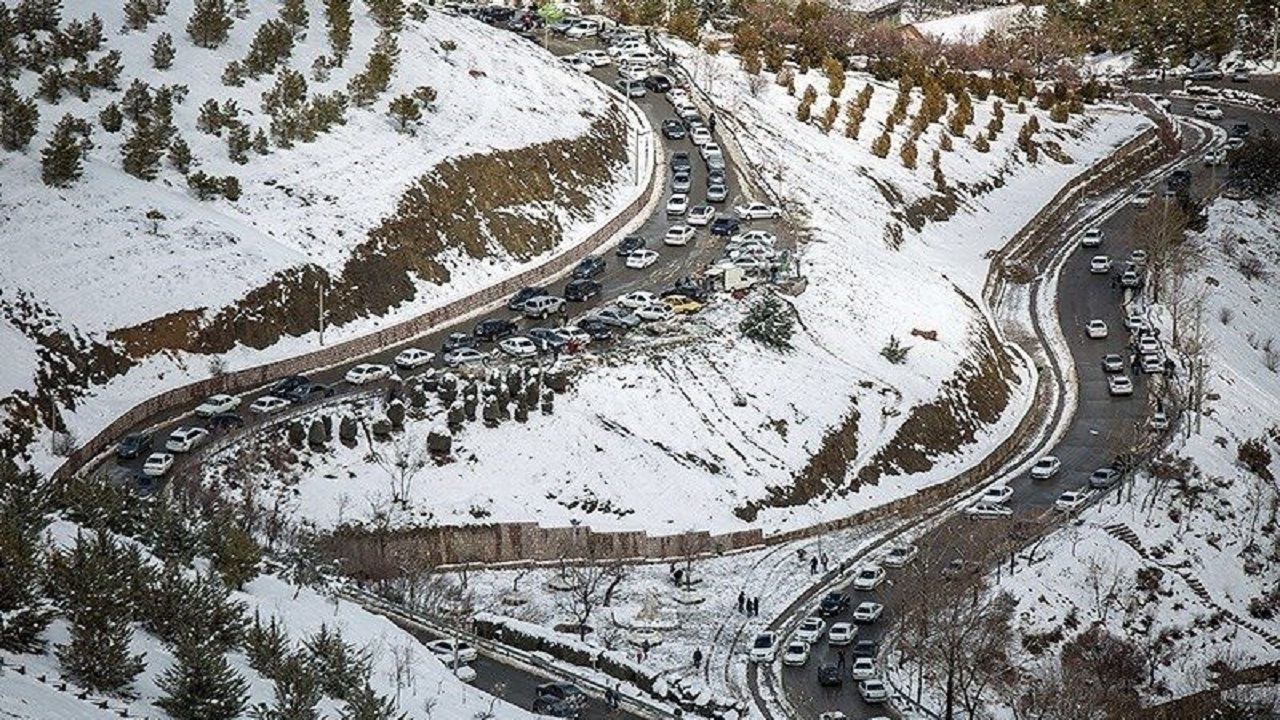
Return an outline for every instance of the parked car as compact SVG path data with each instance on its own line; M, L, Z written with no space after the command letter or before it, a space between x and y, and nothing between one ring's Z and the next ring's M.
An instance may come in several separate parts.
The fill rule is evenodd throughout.
M1091 258L1090 263L1089 270L1091 274L1096 274L1105 275L1110 273L1112 266L1112 262L1108 255L1096 255Z
M1140 189L1131 197L1130 204L1140 207L1148 207L1154 195L1154 191L1147 189Z
M1104 467L1096 469L1091 475L1088 482L1090 487L1096 489L1105 489L1110 487L1117 483L1120 478L1120 474L1115 468L1109 467Z
M579 302L588 300L599 295L602 291L602 287L600 283L593 280L585 279L576 279L570 281L566 286L564 292L564 296L566 300Z
M1169 419L1166 413L1162 411L1156 411L1152 416L1149 422L1150 429L1157 431L1161 431L1166 430L1169 426Z
M637 250L644 248L647 241L642 236L630 235L625 237L619 244L615 252L617 256L625 257Z
M1105 321L1098 319L1093 319L1088 322L1086 326L1086 331L1089 338L1096 339L1105 339L1108 334L1108 329Z
M599 22L591 20L580 20L572 26L566 29L563 34L570 38L577 39L598 36L602 27Z
M872 704L879 704L887 702L889 695L888 689L882 681L874 678L860 681L858 686L859 694L865 703Z
M876 622L883 612L883 604L869 601L863 601L855 609L852 616L855 622L864 624Z
M1146 318L1144 312L1135 310L1128 313L1125 319L1125 327L1132 332L1140 333L1150 330L1150 325Z
M240 404L240 399L234 396L226 394L216 394L209 397L194 409L194 414L200 417L209 417L220 413L234 411Z
M879 587L883 582L887 572L881 567L877 565L869 565L862 568L855 576L852 584L853 590L864 591L872 591Z
M795 633L795 638L806 643L816 643L821 639L826 629L826 622L818 617L808 617L802 621Z
M965 512L970 516L976 518L994 518L1010 516L1013 512L1012 508L1002 504L987 502L978 502L966 508Z
M385 365L378 364L364 363L352 367L344 376L345 381L354 385L361 385L385 379L390 377L392 373L391 368Z
M538 353L538 346L531 339L521 336L507 338L499 342L498 347L503 353L516 358L525 358L536 357Z
M1250 74L1248 70L1242 69L1235 69L1230 76L1230 81L1234 83L1248 83L1250 80Z
M986 489L979 498L980 502L1000 504L1007 503L1013 494L1013 490L1009 485L999 484Z
M663 244L671 246L684 246L694 239L695 235L695 229L689 226L681 224L677 224L669 228L663 238Z
M414 347L407 348L396 355L393 361L396 366L407 369L414 369L429 364L434 360L435 354L429 351Z
M676 294L664 295L662 299L672 310L676 314L684 314L695 313L703 307L702 303L687 296Z
M851 668L851 675L854 680L864 680L876 677L877 671L874 659L870 658L854 658Z
M776 643L777 639L775 633L771 632L764 632L759 634L754 639L749 654L749 658L752 662L761 663L768 663L773 661L776 656Z
M558 351L569 342L569 336L561 330L543 327L530 328L526 333L526 337L537 346L538 351Z
M204 428L189 426L184 426L175 429L170 434L165 445L165 450L174 453L182 453L191 451L208 438L209 432Z
M842 685L843 679L840 667L834 663L826 663L818 668L818 682L821 687L837 687Z
M335 393L334 389L329 385L307 382L287 391L282 397L294 404L299 404L308 402L314 399L318 396L325 397L332 397Z
M571 276L576 279L590 279L603 274L606 268L606 261L602 256L596 255L591 255L584 258L574 269Z
M487 359L488 355L474 348L468 347L460 347L445 354L442 358L443 364L449 367L457 367L465 365L482 363Z
M705 226L710 223L716 212L714 208L709 205L696 205L690 209L685 220L689 225L696 226Z
M613 339L613 332L610 325L597 318L591 317L580 319L575 326L581 331L587 334L594 341L607 341Z
M116 450L116 458L124 460L134 459L150 451L153 444L152 434L145 432L127 434L118 444Z
M1102 368L1105 373L1116 373L1125 371L1125 361L1122 355L1112 353L1104 355L1101 362Z
M223 431L242 428L245 426L245 420L241 415L234 413L221 413L207 418L206 425L211 431Z
M667 322L675 319L676 315L667 304L659 301L652 302L634 310L635 315L643 321L650 322Z
M515 322L504 318L488 318L479 322L473 329L473 335L479 342L493 342L514 335L518 328Z
M782 661L784 665L791 666L802 666L808 662L810 651L810 644L799 640L792 640L785 648Z
M696 146L701 147L714 142L714 139L709 129L704 126L695 126L690 130L689 135L690 141Z
M686 205L687 203L687 194L691 188L691 173L682 171L673 174L672 181L672 189L674 193L686 195Z
M1212 103L1203 102L1194 104L1193 111L1194 115L1199 118L1213 120L1218 120L1223 117L1223 113L1221 109Z
M640 323L640 319L632 313L624 308L616 307L606 307L596 311L591 317L597 321L613 327L630 328L634 327ZM586 329L580 321L579 326Z
M776 206L761 202L751 202L736 206L735 205L734 209L738 216L746 220L781 218L782 210Z
M616 82L615 85L620 93L630 98L635 99L646 97L646 90L643 81L639 79L629 79L625 78Z
M1136 345L1138 351L1142 354L1160 354L1162 350L1159 340L1153 334L1141 334Z
M857 631L856 627L852 623L846 622L833 623L827 634L828 643L833 646L843 646L852 643L856 637Z
M1057 475L1061 468L1061 460L1055 456L1047 455L1037 460L1030 470L1030 475L1032 479L1040 480L1049 479Z
M883 565L892 568L900 568L904 567L912 561L918 554L918 548L913 545L899 545L890 549L883 560Z
M670 160L670 166L673 173L683 170L688 171L693 167L689 153L685 151L679 151L673 153Z
M845 611L850 605L851 599L848 594L837 592L829 592L819 604L818 613L820 616L829 617L837 615Z
M855 658L869 658L874 659L878 654L879 647L878 642L870 640L862 640L855 643L851 651L851 655Z
M726 185L722 184L714 184L707 187L706 200L711 203L720 203L726 201L728 193Z
M740 227L740 222L738 218L730 216L721 215L712 222L710 228L711 235L722 236L731 236L737 233Z
M281 411L288 407L291 403L287 400L283 398L271 395L266 395L256 399L248 408L250 412L261 415L267 415L276 413Z
M516 292L507 302L507 308L514 312L519 312L529 300L538 297L550 295L549 291L542 287L533 286L531 287L525 287Z
M1203 162L1205 166L1216 166L1224 164L1227 159L1227 152L1225 148L1217 148L1206 152Z
M754 229L732 236L729 241L729 245L737 245L751 243L760 243L772 246L776 243L777 237L768 231L759 229Z
M1108 378L1108 384L1109 394L1113 396L1131 396L1134 391L1133 383L1126 375L1110 375Z
M426 646L429 651L445 660L447 664L452 665L455 660L461 663L470 663L477 659L478 653L475 647L464 641L452 639L442 639L429 642Z
M149 477L162 477L170 470L175 460L174 455L166 452L156 452L150 454L143 463L142 470L143 475Z
M466 333L454 332L445 337L442 347L442 353L446 353L464 347L475 347L477 340L471 335Z
M1120 285L1125 288L1137 288L1141 286L1142 282L1142 276L1135 268L1130 268L1123 271L1120 278Z
M635 251L627 256L624 265L630 269L643 269L652 265L658 259L659 255L656 251L645 249Z
M687 134L684 124L680 121L675 119L667 119L662 122L661 127L661 132L667 139L674 140L679 140L685 138Z
M299 386L309 382L306 376L296 375L283 378L278 381L269 389L268 394L273 395L281 396Z
M604 67L610 65L613 61L609 54L603 50L599 49L588 49L578 52L577 56L594 67Z
M566 682L551 682L537 686L535 693L538 698L545 698L560 702L581 710L586 703L586 696L576 685Z
M621 306L630 309L634 309L659 301L658 297L652 293L647 291L633 291L618 298L617 303Z
M564 311L565 299L557 296L548 295L529 299L523 307L522 314L526 317L544 319L550 316Z
M1158 354L1145 354L1140 356L1139 366L1141 371L1145 374L1159 374L1165 372L1167 360Z
M671 90L673 86L672 82L667 76L658 74L648 76L643 82L649 91L657 93L665 93Z
M1099 228L1091 228L1086 230L1081 239L1081 246L1088 248L1095 248L1100 246L1104 238L1103 231Z
M1062 512L1071 512L1077 510L1087 502L1092 495L1091 491L1084 489L1070 490L1061 494L1054 504L1055 509Z
M687 212L689 205L688 195L681 192L677 192L670 197L665 206L665 211L668 216L677 216L685 214Z

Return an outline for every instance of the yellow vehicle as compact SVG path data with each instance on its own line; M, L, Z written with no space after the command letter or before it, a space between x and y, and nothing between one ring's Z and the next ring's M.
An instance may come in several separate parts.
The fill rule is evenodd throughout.
M703 307L703 304L684 295L671 295L663 298L663 301L677 314L684 314L696 312Z

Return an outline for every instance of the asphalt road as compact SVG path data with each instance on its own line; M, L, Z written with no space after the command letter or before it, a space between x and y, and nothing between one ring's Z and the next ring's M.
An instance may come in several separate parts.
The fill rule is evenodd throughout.
M664 171L666 190L657 208L638 232L660 256L652 266L643 270L627 269L611 244L601 251L607 262L605 273L595 278L603 286L601 295L587 302L569 303L567 319L572 320L625 294L637 290L660 291L673 285L677 279L695 274L723 256L723 240L710 235L708 227L697 227L695 239L684 247L664 247L661 239L670 226L683 220L666 216L665 204L671 193L670 174ZM360 389L342 380L349 367L361 363L377 363L391 365L396 354L409 347L417 347L438 353L431 367L442 369L440 349L446 336L454 332L469 333L483 317L438 328L430 334L353 361L341 367L308 374L309 380L334 387L335 399ZM657 133L662 120L676 116L664 95L651 93L635 101L654 127L655 135L648 141L659 143L659 152L668 156L677 151L687 151L694 162L689 205L706 204L706 167L695 146L687 139L670 142ZM174 429L186 425L204 425L204 421L191 415L194 406L155 416L133 430L153 428L154 451L161 451L165 440ZM726 169L727 201L714 205L718 211L732 214L732 205L757 198L745 198L738 181L738 169L730 160ZM266 419L247 413L247 406L266 392L266 387L243 394L239 413L248 426L231 432L250 433ZM557 320L527 320L502 306L484 316L515 319L521 330L557 325ZM568 41L553 35L548 48L559 55L601 45L595 40ZM134 460L108 463L107 470L125 480L139 476L145 455ZM780 221L757 220L743 223L743 229L766 229L778 235L781 246L789 241ZM591 75L611 87L618 78L614 66L596 69ZM546 286L552 294L562 295L568 277ZM185 458L179 455L170 476L185 471ZM426 371L426 367L398 371L406 379ZM496 352L492 364L516 363ZM482 350L496 350L496 344L485 344ZM597 342L591 350L602 351Z
M1108 465L1134 433L1146 432L1151 409L1148 390L1155 377L1126 371L1136 386L1130 397L1112 397L1099 361L1105 353L1132 354L1123 322L1130 294L1112 284L1109 276L1090 274L1089 261L1094 254L1108 254L1120 265L1137 246L1136 218L1141 208L1126 204L1100 224L1106 239L1099 249L1077 247L1065 263L1057 290L1059 318L1079 380L1078 407L1065 435L1052 452L1062 461L1062 471L1050 480L1033 481L1026 474L1009 483L1014 492L1009 504L1014 516L995 520L975 520L963 515L955 516L917 542L919 556L906 570L889 570L889 580L874 592L857 592L846 586L840 590L852 596L851 607L866 599L886 605L879 623L859 627L858 639L880 640L895 621L894 608L900 606L908 592L954 592L965 586L964 576L948 580L941 571L955 558L971 562L966 572L984 571L1004 558L980 557L980 549L1000 542L1016 548L1027 535L1057 514L1052 505L1063 491L1085 487L1093 470ZM830 647L824 639L813 646L806 666L782 668L782 690L803 717L815 718L824 711L839 710L854 719L887 715L886 709L863 703L849 674L839 688L820 687L816 680L817 667L836 659L837 648ZM1189 167L1193 175L1191 195L1200 199L1217 193L1226 169L1203 166L1198 154ZM1224 106L1223 128L1243 119L1255 127L1280 127L1280 118ZM1084 324L1095 317L1104 320L1110 329L1107 339L1089 339L1084 332ZM1200 131L1188 128L1184 138L1184 153L1204 139ZM1174 113L1191 115L1191 102L1174 101ZM1084 218L1094 207L1090 203L1078 209L1068 226ZM1159 208L1162 177L1148 185L1158 194L1152 202ZM827 621L851 620L849 611Z

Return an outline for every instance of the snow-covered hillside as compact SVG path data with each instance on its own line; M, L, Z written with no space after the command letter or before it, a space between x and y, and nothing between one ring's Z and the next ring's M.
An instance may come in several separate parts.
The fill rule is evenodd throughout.
M1279 463L1280 357L1273 334L1280 319L1280 243L1280 214L1273 204L1219 200L1210 207L1208 228L1196 238L1204 258L1182 284L1166 289L1166 305L1154 308L1167 337L1171 332L1170 298L1181 299L1183 348L1204 340L1207 374L1204 416L1185 412L1157 472L1141 475L1115 497L1084 511L1081 524L1057 532L1035 550L1038 563L1007 578L999 587L1018 598L1018 627L1023 637L1061 632L1071 617L1079 624L1065 627L1066 640L1096 621L1114 633L1134 641L1153 665L1154 687L1141 688L1148 699L1189 694L1212 686L1216 664L1236 669L1280 660L1280 595L1280 508ZM1040 658L1025 657L1019 664L1033 673L1055 662L1055 645ZM1174 381L1185 397L1188 373L1184 357ZM1261 450L1241 453L1244 444Z
M60 362L38 356L39 340L54 327L117 356L117 366L135 364L127 376L88 365L85 358L62 384L113 381L81 398L66 424L83 439L125 408L160 389L208 374L207 359L167 349L200 351L203 341L181 337L184 328L210 325L219 311L278 279L283 271L316 265L334 279L329 307L349 321L331 319L326 341L359 335L395 317L407 317L517 271L534 257L586 235L596 218L610 214L633 197L621 152L601 169L585 204L561 207L544 199L511 198L528 206L482 208L472 211L524 213L544 224L547 247L508 248L499 223L480 236L489 257L445 243L437 258L449 277L416 277L413 296L391 299L391 310L374 306L372 319L337 292L338 276L373 229L397 213L404 196L419 180L461 158L529 148L543 143L588 141L613 114L615 100L591 79L562 69L550 55L515 34L430 10L397 32L398 55L388 88L368 107L349 106L344 121L309 141L279 146L262 95L277 83L272 71L232 87L221 81L227 63L245 59L258 28L277 17L278 3L245 3L247 15L236 18L226 41L214 50L195 46L185 32L194 0L175 0L146 29L124 32L123 3L115 0L64 3L63 23L99 16L106 40L88 63L119 50L122 69L115 89L92 88L86 102L64 90L57 104L38 98L39 130L25 151L3 153L0 173L0 343L6 360L0 396L33 388L34 378ZM129 119L118 132L107 132L97 118L108 103L122 104L132 83L140 80L152 86L183 86L186 97L172 109L176 134L190 146L194 169L216 176L235 175L243 188L238 200L198 200L179 171L166 160L150 183L122 171L121 146L133 133ZM348 84L365 66L381 32L364 4L354 2L350 49L343 66L315 70L318 58L333 58L323 1L306 0L310 23L297 34L286 66L303 73L310 97L348 90ZM54 126L66 113L87 120L93 129L82 178L63 189L41 183L41 152ZM227 130L214 135L196 129L202 106L209 99L236 103L251 136L263 130L270 138L266 156L250 150L244 165L229 159ZM317 347L315 337L240 345L233 339L226 361L230 370ZM412 134L399 131L387 111L390 100L423 86L436 92ZM152 66L151 47L164 32L172 36L176 52L172 66L159 71ZM13 84L21 97L35 96L42 79L28 69ZM64 74L73 71L73 61L60 62ZM315 282L300 290L312 299ZM175 324L155 324L158 318L176 318ZM286 280L278 294L291 294Z
M893 104L896 86L851 74L838 102L840 122L830 134L794 118L799 100L771 81L755 96L733 56L695 56L687 46L677 51L703 81L712 75L716 104L734 115L747 159L784 196L787 209L813 236L798 252L808 288L792 299L800 320L792 352L779 353L742 338L736 327L748 303L721 296L716 307L689 322L687 338L586 366L551 414L493 428L470 424L454 437L454 462L426 469L413 487L407 522L457 523L529 521L558 526L579 522L605 529L643 529L663 535L691 529L793 528L886 502L952 476L981 457L1008 434L1027 408L1033 383L1027 369L990 331L980 299L990 250L1001 246L1062 184L1147 125L1145 120L1117 108L1097 108L1064 124L1042 121L1041 143L1059 143L1070 165L1046 157L1030 165L1014 143L1029 114L1006 105L1004 125L985 154L973 148L970 137L992 117L992 101L975 101L975 123L940 156L940 168L958 204L949 220L927 220L921 206L936 199L937 180L928 158L945 130L933 123L921 135L919 168L905 169L898 154L920 99L916 90L884 160L869 150ZM307 458L298 478L278 487L300 514L326 525L363 520L389 497L388 474L370 461L370 449L361 437L353 449L340 448ZM844 137L844 105L867 87L874 88L859 140ZM444 424L439 406L407 424L412 437ZM815 72L795 79L798 97L809 84L825 89L827 81ZM900 363L885 357L893 338L910 349ZM821 116L827 97L815 103L813 116Z

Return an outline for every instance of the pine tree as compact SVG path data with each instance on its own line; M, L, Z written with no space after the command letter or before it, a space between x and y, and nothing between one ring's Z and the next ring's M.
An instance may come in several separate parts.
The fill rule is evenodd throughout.
M183 632L175 647L175 664L160 677L158 684L164 694L155 704L176 720L232 720L240 716L248 701L248 682L230 666L222 649L211 646L193 632Z
M222 577L224 582L233 589L242 589L245 583L257 576L259 563L261 559L261 549L248 533L228 517L223 516L206 526L205 542L212 560L212 566ZM229 188L223 181L223 194L231 200L239 198L239 182L235 181L236 197L232 197L225 191Z
M123 121L123 116L117 104L113 102L106 105L99 114L99 120L104 130L110 133L118 132L121 129Z
M395 703L391 699L379 695L366 683L348 697L346 706L342 712L341 720L404 720L405 715L398 712Z
M193 11L186 27L189 37L196 46L212 49L219 47L226 39L233 22L226 0L195 0Z
M79 121L68 113L56 125L42 153L41 173L42 181L47 185L55 187L67 187L82 176L83 168L83 158L85 150L77 125Z
M941 136L939 143L939 148L944 151L951 152L954 148L953 142L949 134L943 133Z
M252 146L255 153L259 155L267 155L270 151L270 145L267 133L260 127L254 135L252 142Z
M864 110L860 103L855 100L848 102L846 110L847 117L845 129L845 137L854 140L858 139L860 133L860 129L864 114Z
M900 156L903 166L909 169L914 169L917 165L918 151L914 140L908 140L902 147L900 151Z
M973 145L976 150L981 153L986 153L990 151L990 144L985 134L978 132L973 139Z
M60 0L19 0L13 11L13 17L15 28L20 34L30 35L42 31L50 33L56 32L61 24L62 9Z
M275 700L273 705L260 704L254 708L254 715L257 720L318 720L319 713L316 707L322 696L321 684L315 674L305 662L295 655L290 655L281 662L274 677L274 690Z
M968 125L973 121L973 109L967 93L961 92L959 95L956 107L949 119L948 124L948 128L951 134L958 137L964 136Z
M1055 103L1051 109L1049 116L1051 121L1058 123L1065 123L1069 121L1069 105L1065 102Z
M252 136L249 127L242 123L235 123L230 129L227 138L228 157L237 164L246 164L248 160L248 152L252 147Z
M791 338L794 333L794 310L772 293L767 293L751 307L739 325L739 330L748 338L775 349L786 350L791 348Z
M269 622L264 624L257 612L245 633L244 648L251 668L268 678L275 678L280 665L291 651L288 635L279 624L275 616L271 617Z
M149 115L155 102L149 85L141 80L135 78L123 95L121 102L121 108L126 118L135 123L143 122Z
M395 32L401 29L404 16L404 0L364 0L370 14L378 25L383 29Z
M294 34L291 26L282 20L270 19L259 26L243 64L245 72L251 77L256 78L264 74L273 72L275 68L289 59L293 50Z
M839 106L837 101L833 96L829 103L820 122L821 127L824 133L829 133L834 126L839 114Z
M389 106L389 113L396 122L398 130L402 132L407 131L409 123L416 123L421 119L422 115L419 103L415 98L409 95L400 95L392 100Z
M394 38L383 34L369 56L364 70L349 81L347 89L352 103L364 107L372 104L389 85L393 72L398 51Z
M48 485L33 471L20 471L9 461L0 459L0 648L12 652L38 652L42 650L41 635L52 619L52 612L41 599L44 585L42 537L48 524Z
M151 50L151 55L154 68L160 70L168 69L172 66L176 53L171 33L166 32L159 35L157 39L153 44Z
M149 122L138 122L121 148L122 166L125 172L138 178L149 181L155 178L160 168L160 161L164 149L155 130Z
M40 98L51 104L56 104L60 101L65 82L63 73L55 64L46 69L40 77L37 94Z
M800 122L805 123L810 119L812 106L818 96L812 85L808 85L804 93L797 109L797 118Z
M304 0L283 0L279 13L280 19L293 28L294 32L297 33L305 31L309 23L309 14Z
M230 87L242 87L245 83L245 73L243 64L237 60L232 60L225 66L220 79L223 85Z
M185 175L190 171L193 160L189 146L183 138L175 137L170 143L168 157L170 164L179 172ZM172 548L167 555L160 555L168 559L180 560L193 548L189 545L182 549ZM167 541L161 540L161 545L167 545ZM186 562L190 562L189 558Z
M304 640L303 647L310 668L314 671L326 694L339 699L347 699L367 682L371 669L371 661L368 651L360 651L342 639L340 632L323 624L316 632Z
M283 67L278 71L274 86L262 94L262 106L264 111L274 117L287 111L298 109L306 100L308 91L306 79L301 73L288 67Z
M192 520L178 506L171 494L166 493L154 498L147 519L145 538L152 554L165 561L184 568L194 560L198 535L192 526ZM168 158L180 172L186 172L191 160L189 147L183 139L175 136L169 145Z
M20 97L9 88L0 105L0 146L9 151L19 151L25 149L37 133L39 122L39 111L36 103L33 99Z
M196 127L200 132L213 135L220 135L221 131L225 124L221 109L217 101L213 99L207 99L201 106L198 116Z
M872 144L871 150L874 155L879 158L886 158L891 147L891 141L888 131L881 134Z
M152 9L152 0L125 0L123 8L125 16L125 29L137 31L145 30L154 19Z
M117 50L112 50L97 60L94 64L94 76L99 87L114 91L118 90L118 81L123 68L122 61L122 54Z
M845 86L845 72L843 64L837 59L832 57L827 57L823 62L824 71L828 79L828 93L833 98L839 98L842 93Z
M342 67L351 47L353 21L351 11L351 0L324 0L327 27L330 44L333 50L336 67Z

